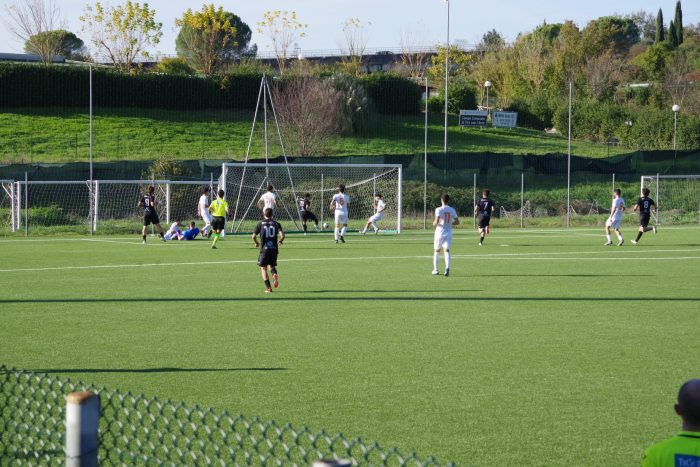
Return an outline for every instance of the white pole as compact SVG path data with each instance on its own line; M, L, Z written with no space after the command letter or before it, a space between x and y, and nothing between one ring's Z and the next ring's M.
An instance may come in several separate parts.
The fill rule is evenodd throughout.
M264 131L265 153L265 162L266 164L265 169L266 177L266 181L269 185L269 179L268 181L269 173L268 163L269 155L268 133L267 122L267 84L266 79L267 78L263 77L264 82L263 91L263 97L264 119Z
M170 224L171 219L170 218L170 205L171 191L171 187L170 183L166 183L166 224Z
M447 4L447 38L445 62L445 92L444 125L444 152L446 156L448 149L448 94L449 72L449 57L450 35L449 31L450 27L450 4L449 0L445 0Z
M425 100L424 133L424 217L424 229L427 229L427 155L428 147L427 149L428 137L428 99L429 95L428 86L428 79L429 78L425 77Z
M321 197L320 203L321 213L321 227L323 231L324 208L324 202L325 204L324 195L324 176L322 172L321 175L321 192L320 199Z
M93 95L92 72L92 65L89 68L89 161L90 181L94 180L93 179Z
M520 219L520 226L522 229L524 225L523 220L524 200L524 174L525 173L521 172L521 198Z
M402 165L398 169L398 204L397 211L398 215L397 226L397 231L400 235L401 231L402 205Z
M569 84L569 97L568 120L568 145L567 168L567 205L566 209L567 221L567 227L571 226L570 225L570 219L571 197L571 130L572 108L572 81Z
M615 189L615 173L613 173L612 176L612 191L616 190Z
M25 189L24 202L25 210L24 208L25 214L25 236L28 236L28 174L29 173L25 172Z
M659 189L659 175L657 172L656 177L656 194L657 200L656 198L657 207L656 205L657 213L657 224L661 224L660 219L661 221L660 213L661 215L660 206L661 208L661 203Z
M99 204L99 181L93 181L94 191L94 203L93 232L96 231L98 222L99 210L98 212Z
M100 399L98 395L88 391L70 393L66 397L66 417L65 422L66 430L65 447L66 467L90 467L97 466L99 442L98 432L100 409Z
M16 209L15 205L17 200L17 197L15 193L15 184L13 181L10 185L10 195L11 217L11 231L14 232L16 223L15 220L15 215Z

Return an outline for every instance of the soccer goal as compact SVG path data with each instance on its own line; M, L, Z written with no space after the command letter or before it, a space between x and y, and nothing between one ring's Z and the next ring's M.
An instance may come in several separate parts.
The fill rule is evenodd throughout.
M16 231L16 224L15 217L16 213L15 202L15 184L13 180L0 180L0 232L4 230L12 231Z
M649 188L650 196L657 204L656 224L677 224L700 223L700 175L652 175L641 177L641 188Z
M15 231L26 225L28 229L36 229L47 232L66 232L89 233L91 225L93 202L92 188L89 181L17 181L15 185L14 193L15 213Z
M402 170L400 165L376 164L276 164L254 163L223 163L219 187L224 189L232 211L233 222L229 224L229 232L250 231L261 218L257 203L269 184L274 187L278 202L276 214L278 221L291 223L296 231L301 229L300 213L297 207L297 198L308 193L311 201L310 210L318 217L321 226L325 222L332 225L335 217L329 210L330 201L339 184L343 183L350 198L349 211L349 229L360 229L373 212L372 206L375 194L381 194L386 205L385 214L379 226L381 231L399 233L401 229L401 190Z

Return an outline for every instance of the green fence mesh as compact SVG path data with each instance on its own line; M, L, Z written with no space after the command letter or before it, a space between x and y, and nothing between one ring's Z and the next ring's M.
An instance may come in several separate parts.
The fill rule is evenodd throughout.
M197 464L236 465L309 465L317 458L351 459L354 465L421 466L440 465L433 457L421 458L414 453L404 454L395 449L385 449L376 443L366 443L359 438L349 439L341 434L329 434L258 419L182 404L84 384L67 379L0 366L0 465L24 465L28 464L57 465L65 463L63 450L65 433L65 395L73 391L90 390L99 394L101 402L99 462L103 465L193 465Z

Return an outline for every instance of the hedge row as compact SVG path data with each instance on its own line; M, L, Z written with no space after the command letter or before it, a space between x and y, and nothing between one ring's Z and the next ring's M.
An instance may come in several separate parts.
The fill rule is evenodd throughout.
M173 110L228 109L251 110L255 108L261 79L261 74L231 74L215 79L200 77L145 73L130 75L106 68L93 68L93 106L98 107L122 107L155 108ZM0 107L53 107L86 108L89 101L89 70L85 67L63 66L48 67L30 64L0 64ZM379 73L359 78L378 111L387 114L411 114L420 112L420 87L411 81L396 75Z

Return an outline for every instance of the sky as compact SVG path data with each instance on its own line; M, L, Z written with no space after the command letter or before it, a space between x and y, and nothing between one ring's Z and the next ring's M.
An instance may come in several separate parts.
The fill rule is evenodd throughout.
M300 50L339 49L342 41L342 23L349 18L358 18L364 25L368 48L377 49L399 47L402 31L420 31L421 45L430 46L446 42L447 5L444 0L224 0L218 1L206 0L240 16L253 30L252 43L257 43L261 52L270 51L269 41L258 33L255 25L267 10L296 10L300 21L309 25L305 36L297 41ZM509 41L514 40L519 32L530 31L543 22L554 23L570 19L582 27L590 20L605 15L630 13L641 9L655 14L662 7L666 21L673 18L676 0L589 0L585 1L563 0L494 0L488 1L450 0L450 39L463 41L469 44L478 43L485 32L495 28ZM163 38L154 51L167 55L175 53L175 39L177 32L173 22L188 8L199 9L204 1L166 0L149 0L149 5L156 10L156 19L163 23ZM55 0L68 28L88 43L86 35L80 33L81 24L79 18L88 0ZM24 44L14 36L4 20L7 16L5 7L24 0L0 0L0 52L21 52ZM684 24L700 23L700 0L684 0L683 4ZM118 4L119 0L107 0L102 3Z

